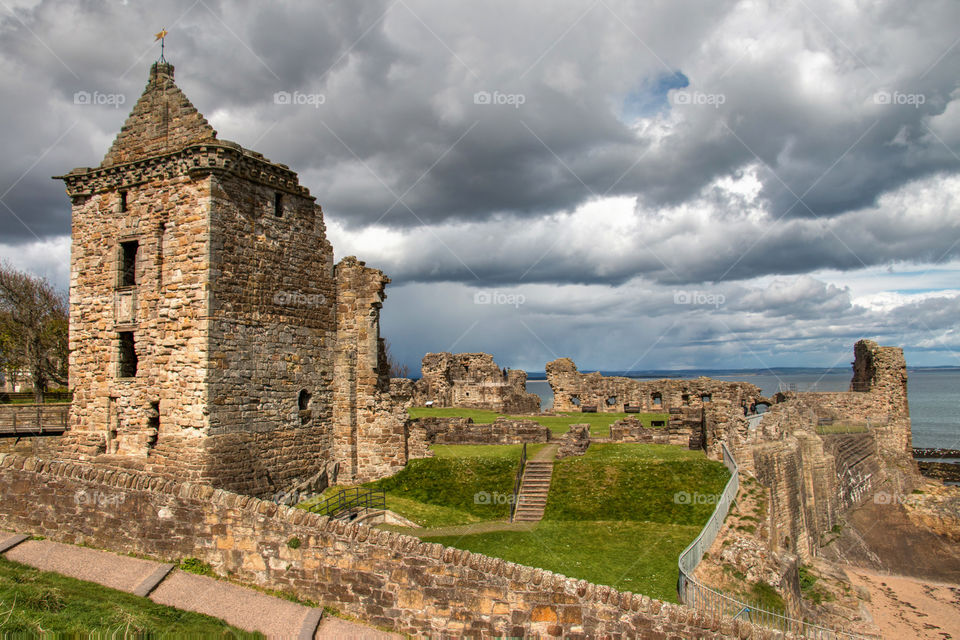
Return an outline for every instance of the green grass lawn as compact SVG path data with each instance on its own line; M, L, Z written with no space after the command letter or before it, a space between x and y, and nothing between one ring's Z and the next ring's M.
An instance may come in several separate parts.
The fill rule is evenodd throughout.
M869 428L864 424L833 423L835 424L823 425L818 425L816 428L817 433L821 435L842 434L850 434L865 433L869 432Z
M700 527L641 522L576 522L542 521L533 532L496 532L464 536L423 537L427 541L455 547L530 566L545 568L560 574L646 595L670 602L676 602L677 561L679 555L699 532Z
M471 418L475 423L482 424L490 423L501 417L531 420L549 428L555 435L567 432L572 424L589 424L592 437L609 437L609 426L617 420L630 416L637 417L647 428L651 427L654 420L666 422L670 419L668 413L643 413L637 414L615 413L591 413L565 412L557 416L516 415L510 416L491 411L474 409L452 408L415 407L408 409L408 413L413 419L428 417L460 417Z
M411 530L426 540L557 572L572 577L676 602L677 557L695 537L715 509L713 497L721 493L730 475L721 463L708 460L702 452L669 445L621 444L592 444L584 456L557 460L544 520L531 531L503 531L457 536L430 536L428 531ZM475 501L477 493L511 495L520 454L520 446L447 445L433 447L437 457L413 461L396 476L365 485L386 490L388 508L428 528L505 519L509 517L509 503L492 500L486 504ZM677 501L678 492L695 498Z
M147 599L57 574L44 572L0 558L0 637L49 638L55 633L74 638L101 637L135 638L186 637L225 638L264 638L261 634L242 631L214 618L159 605Z
M546 520L575 521L637 521L700 526L708 520L715 507L714 497L721 493L729 477L729 472L722 464L707 459L702 452L664 445L650 445L592 444L584 456L566 458L556 463L545 515ZM676 499L677 494L690 495L690 500Z
M510 518L510 507L508 499L512 493L523 445L438 445L433 447L436 457L410 461L406 467L394 476L361 485L365 488L378 488L385 490L388 509L424 527L430 528ZM306 509L347 486L330 487L321 497L297 505ZM528 445L528 457L538 450L544 445Z
M437 458L469 458L473 457L490 458L505 458L519 462L521 454L522 445L433 445L431 448ZM543 444L527 444L527 456L531 457L546 445Z

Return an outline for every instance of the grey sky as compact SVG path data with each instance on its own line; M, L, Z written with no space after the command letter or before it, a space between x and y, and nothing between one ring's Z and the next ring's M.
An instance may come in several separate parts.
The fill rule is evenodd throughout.
M6 2L0 9L4 153L0 163L0 255L66 285L70 204L52 175L99 163L146 81L149 64L160 54L151 34L168 28L167 57L177 67L177 82L220 134L292 167L323 205L338 257L354 253L393 276L383 329L404 361L415 365L426 350L487 350L503 364L537 369L557 355L570 355L589 368L845 364L854 340L866 336L906 347L910 364L960 364L955 324L960 253L960 88L958 82L960 4L953 2L879 2L847 6L825 1L781 2L432 2L411 0L317 3L190 0L166 2ZM99 104L76 104L78 91L99 98ZM291 94L293 104L277 104L277 92Z

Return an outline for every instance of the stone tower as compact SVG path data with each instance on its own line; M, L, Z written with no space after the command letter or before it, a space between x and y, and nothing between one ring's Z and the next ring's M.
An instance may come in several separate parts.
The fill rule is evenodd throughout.
M74 395L68 435L63 438L62 456L91 460L111 466L148 468L255 495L270 495L323 477L338 462L343 480L363 480L392 473L405 464L405 415L390 403L379 334L379 315L389 278L351 257L335 267L321 209L293 171L233 142L217 139L217 134L174 83L174 66L161 61L152 65L148 84L99 167L76 169L62 177L73 205L70 301L70 376Z

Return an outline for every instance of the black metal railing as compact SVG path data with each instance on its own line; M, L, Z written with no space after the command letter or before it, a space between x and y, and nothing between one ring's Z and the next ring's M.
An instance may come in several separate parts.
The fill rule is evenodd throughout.
M332 519L353 519L362 512L369 510L386 510L385 490L381 489L358 488L341 489L337 493L317 504L308 508L310 512L328 516Z
M523 442L521 454L520 463L515 479L511 503L510 522L513 522L518 504L519 500L519 493L521 488L523 476L527 459L527 444Z

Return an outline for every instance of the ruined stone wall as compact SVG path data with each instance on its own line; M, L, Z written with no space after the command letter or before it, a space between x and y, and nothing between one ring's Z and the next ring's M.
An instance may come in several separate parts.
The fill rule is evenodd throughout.
M686 424L681 420L671 420L663 427L645 427L638 418L628 416L611 424L610 429L610 440L617 442L624 442L654 444L668 444L689 447L694 431L690 425Z
M455 354L445 353L430 353L423 358L421 369L422 377L414 385L413 405L422 406L429 402L438 407L457 407L481 409L513 414L538 413L540 409L540 397L526 391L526 372L517 370L504 371L500 369L490 354L476 353Z
M582 456L586 453L590 445L590 424L575 424L570 426L569 430L559 438L559 446L556 455L557 460L569 457Z
M390 398L389 372L379 331L379 312L389 278L350 257L335 270L321 210L293 171L233 142L221 140L173 82L173 65L155 63L147 86L100 167L76 169L62 177L73 202L73 251L71 267L71 387L75 390L70 432L61 440L61 455L71 459L95 459L106 466L176 475L261 497L318 482L332 460L343 462L347 481L369 480L393 473L406 463L405 413Z
M774 542L806 558L816 553L820 539L850 509L860 504L881 486L890 486L899 494L908 493L916 474L910 443L910 420L906 397L906 369L901 349L878 346L867 340L856 344L852 391L840 393L784 393L766 415L753 438L761 443L752 456L758 480L770 490L770 523ZM864 433L817 435L820 424L825 428L846 425L864 428Z
M220 575L312 599L372 623L406 634L422 636L544 636L679 638L717 639L742 636L762 640L784 637L741 621L722 620L702 612L500 560L361 525L332 522L325 517L196 484L188 484L139 473L114 472L99 467L0 455L0 486L5 487L0 507L0 527L18 532L168 560L196 557L212 565ZM301 543L295 550L287 543L295 538Z
M390 278L353 257L347 257L335 267L337 326L334 372L335 459L340 462L341 482L352 483L372 480L394 474L405 466L407 459L406 413L402 406L392 401L390 393L390 381L386 371L383 345L379 333L380 310L386 296L384 290Z
M450 418L428 417L413 421L410 426L411 433L422 432L422 439L429 444L459 445L468 444L503 444L544 443L551 440L551 432L549 428L532 421L501 418L490 424L475 424L471 418L454 417Z
M743 406L750 407L754 402L765 401L759 388L749 383L718 381L702 377L695 380L639 380L622 377L606 377L596 372L588 374L579 373L573 361L568 358L562 358L546 364L547 378L554 393L554 411L578 412L584 407L595 407L598 412L625 412L628 408L644 412L668 412L671 408L698 407L720 400L726 400L742 411Z
M332 456L333 360L332 342L336 339L334 313L333 252L325 236L322 213L312 198L290 190L281 190L227 174L214 177L210 217L212 278L210 343L213 347L208 375L210 428L204 446L208 461L204 476L215 486L260 496L294 486L319 473Z

